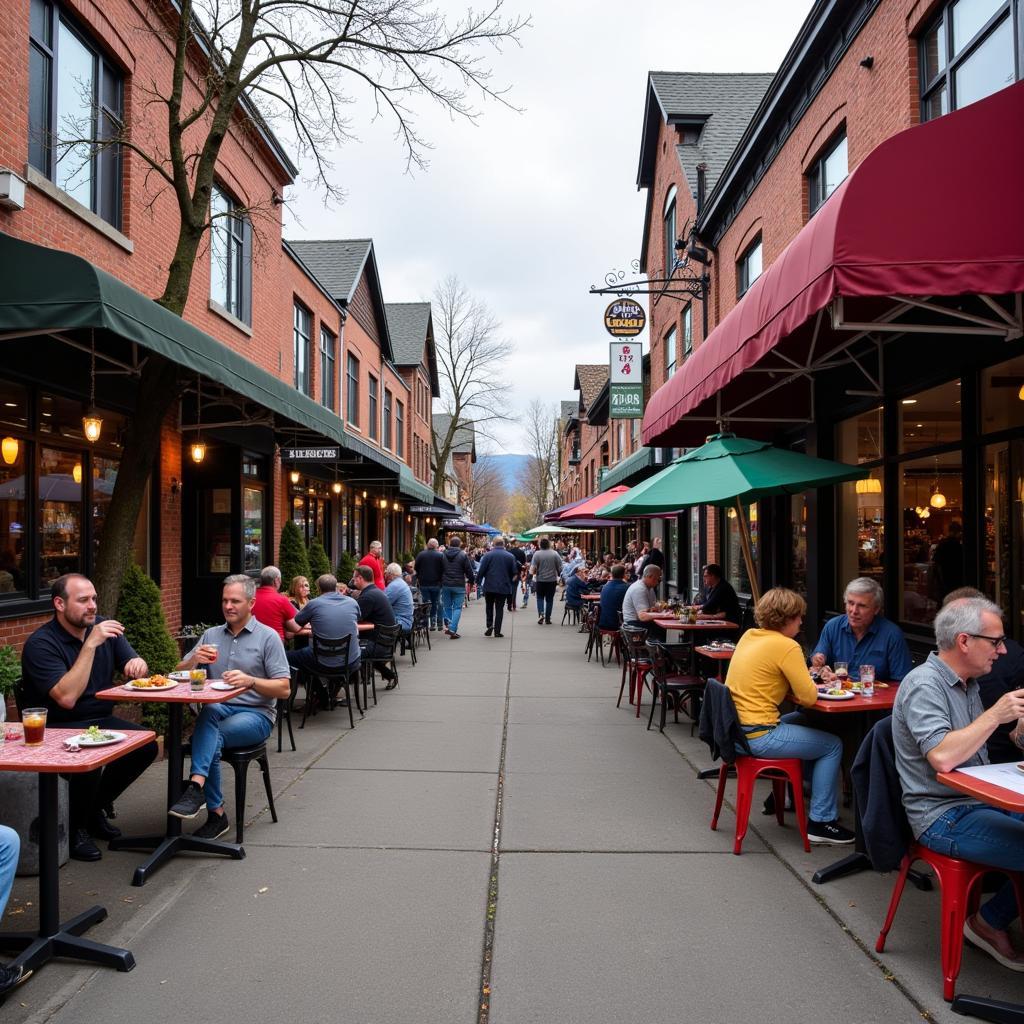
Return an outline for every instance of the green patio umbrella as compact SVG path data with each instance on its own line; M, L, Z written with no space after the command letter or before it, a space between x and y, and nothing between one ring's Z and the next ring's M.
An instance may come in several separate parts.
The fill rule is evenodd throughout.
M736 508L744 556L755 602L760 597L754 570L745 506L761 498L781 494L792 494L866 477L868 470L773 447L769 442L755 441L724 433L710 436L705 444L682 455L659 473L638 485L595 513L598 518L617 518L652 515L704 504Z

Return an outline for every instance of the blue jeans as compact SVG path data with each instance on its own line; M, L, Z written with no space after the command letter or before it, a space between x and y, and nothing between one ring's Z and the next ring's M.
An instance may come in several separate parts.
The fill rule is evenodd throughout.
M432 627L441 628L442 624L441 593L441 586L421 586L419 588L423 602L428 604L428 625Z
M445 586L442 590L441 596L442 600L443 618L448 623L448 627L451 632L458 632L458 626L462 611L466 588Z
M838 819L839 770L842 754L842 742L838 737L803 725L804 716L798 711L782 717L779 725L766 735L747 741L754 756L769 758L800 758L804 763L804 774L811 779L810 819L819 822L832 822Z
M223 703L205 705L196 722L192 740L191 774L205 777L204 789L208 810L218 811L224 803L221 787L221 771L220 756L222 748L247 747L264 742L272 732L273 724L267 716L258 711L243 706ZM243 814L245 808L238 808L236 813Z
M937 853L1007 870L1024 871L1024 814L1007 811L975 802L951 807L940 815L918 839L922 844ZM1008 881L980 910L981 915L990 926L998 930L1006 930L1019 914L1012 884Z
M19 858L20 840L18 833L6 826L0 825L0 917L4 912L12 887Z
M534 580L534 584L537 598L537 607L539 617L543 617L546 621L550 621L553 607L554 598L557 586L557 581L551 581L547 582Z

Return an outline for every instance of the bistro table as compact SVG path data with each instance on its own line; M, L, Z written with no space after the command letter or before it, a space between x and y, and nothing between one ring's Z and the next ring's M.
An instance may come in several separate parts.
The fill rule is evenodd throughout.
M97 692L97 698L113 702L166 703L168 707L168 728L166 736L166 752L168 765L167 808L172 807L182 794L184 777L183 732L183 709L186 704L209 704L229 701L246 689L238 686L227 690L214 690L209 679L202 690L192 690L189 681L181 682L172 689L160 690L136 689L121 685ZM165 834L139 837L122 837L110 840L108 845L111 850L151 849L154 853L135 869L131 885L139 887L143 886L150 875L171 858L182 852L201 852L241 859L245 857L244 848L237 844L182 834L182 819L168 814Z
M956 771L937 773L936 777L941 783L984 803L1006 810L1024 813L1024 794L974 776L965 772ZM1024 1020L1024 1004L1000 1001L965 994L955 996L950 1008L956 1013L1002 1024L1022 1024Z
M673 630L694 634L691 640L695 639L696 634L711 632L734 631L740 628L738 624L724 620L699 620L695 622L666 617L654 619L654 623L666 631ZM691 674L696 674L695 648L691 645L690 654L690 668Z
M82 937L91 926L103 921L108 915L106 908L96 905L64 922L60 923L59 870L58 773L75 774L93 771L152 741L156 734L150 730L132 730L120 741L101 746L82 747L77 752L67 751L63 745L65 740L82 734L82 730L47 727L42 745L26 746L23 741L10 739L0 747L0 771L33 772L38 773L39 829L39 924L37 932L0 932L0 948L22 950L11 965L34 971L58 956L108 966L126 972L134 968L136 960L129 950L102 944Z
M722 667L722 682L725 678L728 670L728 665L734 653L734 648L728 648L712 647L705 645L694 647L694 652L713 662L720 662L724 663Z

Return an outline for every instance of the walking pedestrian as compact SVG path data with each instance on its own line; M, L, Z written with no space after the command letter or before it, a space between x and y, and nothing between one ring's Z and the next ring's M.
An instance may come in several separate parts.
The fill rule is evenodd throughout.
M444 557L438 549L440 544L436 538L430 538L425 549L418 554L415 561L415 569L421 595L424 602L428 604L428 621L431 629L438 630L442 628L441 590L445 563Z
M518 575L518 563L512 554L505 550L504 538L498 536L493 542L492 548L481 560L477 582L479 590L483 591L486 608L486 625L485 636L503 637L501 630L505 605L511 596L513 602Z
M461 548L461 540L457 536L451 538L442 556L444 560L441 595L445 629L450 639L459 639L458 627L466 594L467 586L474 584L475 576L470 558Z
M539 617L538 624L551 624L551 617L555 593L563 564L560 555L551 548L550 542L546 537L540 540L540 549L534 553L531 563L531 572L534 579Z

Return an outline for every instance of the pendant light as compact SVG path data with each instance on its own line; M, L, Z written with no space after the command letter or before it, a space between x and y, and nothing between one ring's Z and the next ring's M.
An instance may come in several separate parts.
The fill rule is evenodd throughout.
M333 493L336 495L340 495L342 491L343 487L340 481L335 480L332 486Z
M947 503L947 498L939 488L937 456L935 462L935 475L933 484L931 488L931 493L929 503L933 508L940 509L945 507Z
M7 436L0 441L0 455L6 465L12 465L18 461L20 447L19 441L13 437Z
M298 484L300 480L300 472L297 470L292 470L289 475L290 482L294 485Z
M73 467L72 474L73 481L77 484L81 483L83 474L81 462L77 462Z
M203 462L206 452L206 446L201 437L201 377L197 377L197 414L196 412L198 434L196 439L191 446L191 457L194 463L199 464Z
M94 332L91 332L90 363L90 401L88 410L82 421L84 434L87 441L91 443L97 442L101 434L103 419L98 415L95 405L95 347Z

